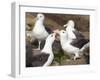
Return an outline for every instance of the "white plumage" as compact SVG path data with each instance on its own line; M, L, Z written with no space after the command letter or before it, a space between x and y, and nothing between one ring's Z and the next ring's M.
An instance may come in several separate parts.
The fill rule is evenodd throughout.
M88 46L84 46L85 44L83 45L83 43L82 44L83 46L81 48L74 46L76 44L78 45L78 43L76 43L74 45L71 44L75 41L68 38L68 34L66 33L66 31L62 30L57 33L60 35L60 42L61 42L61 46L62 46L62 48L66 54L69 54L70 55L70 54L74 54L75 56L74 56L74 60L76 60L76 58L79 58L79 55L80 55L80 49L82 51L82 49L84 49L87 48L89 45ZM80 42L79 42L80 43ZM79 46L80 46L80 45Z
M78 56L79 58L79 54L78 51L79 53L79 48L77 48L73 46L70 44L72 41L73 40L68 39L68 34L66 34L66 31L62 30L59 32L61 45L63 50L64 50L65 54L67 53L70 54L75 54L74 59L75 60Z
M67 24L64 25L65 28L66 26L66 32L68 40L71 41L70 44L72 46L76 48L77 48L79 49L75 52L73 53L76 53L76 56L78 52L79 54L81 52L88 47L89 47L89 40L84 38L86 37L83 35L82 34L82 33L76 30L75 27L75 22L73 20L69 20ZM73 49L73 48L72 47L72 49Z
M40 49L40 46L41 40L45 40L48 36L49 34L46 30L44 24L43 26L44 19L44 15L42 14L37 14L36 21L35 25L32 31L33 37L34 39L34 36L37 40L38 39L39 44L38 49Z
M66 28L66 32L68 35L68 39L72 39L70 40L75 39L84 38L85 40L85 38L82 34L82 33L76 30L75 27L75 22L72 20L70 20L67 22L68 23L63 26Z
M68 35L68 39L76 39L76 37L74 33L72 32L75 31L75 27L74 29L75 24L73 20L69 20L67 24L64 25L64 26L66 29L66 31Z

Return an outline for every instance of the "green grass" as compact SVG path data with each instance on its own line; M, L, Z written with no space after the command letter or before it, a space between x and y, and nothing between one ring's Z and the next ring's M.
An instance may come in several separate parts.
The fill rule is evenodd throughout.
M67 54L66 56L63 52L59 52L55 54L54 55L54 61L57 61L60 65L61 63L61 61L66 59L70 59L70 58Z

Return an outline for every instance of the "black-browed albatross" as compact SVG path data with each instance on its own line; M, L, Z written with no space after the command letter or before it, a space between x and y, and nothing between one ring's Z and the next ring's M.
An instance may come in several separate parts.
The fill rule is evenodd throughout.
M71 43L71 45L72 45L79 48L80 49L86 44L88 43L89 44L88 42L90 41L87 39L85 39L84 35L82 33L75 29L75 22L73 20L69 20L67 24L64 25L65 28L66 26L66 32L68 36L68 39L73 40Z
M80 32L75 29L75 22L72 20L70 20L67 22L68 23L63 26L66 28L67 35L68 33L68 38L71 39L75 39L78 38L76 39L80 38L84 38L84 37Z
M46 39L51 32L50 29L46 28L43 23L44 23L45 16L44 15L39 13L38 15L37 13L36 21L32 31L33 38L36 38L37 39L39 43L38 48L39 51L40 49L40 45L41 41Z
M74 39L70 39L68 38L68 35L65 30L62 30L57 32L60 35L60 43L61 43L62 48L66 54L69 54L70 55L70 54L74 54L75 56L74 56L74 60L75 60L80 57L80 55L81 53L80 53L80 50L82 51L83 49L87 48L90 45L88 43L84 43L84 41L81 41L81 40L77 40L78 39L74 40ZM84 43L84 44L83 43Z

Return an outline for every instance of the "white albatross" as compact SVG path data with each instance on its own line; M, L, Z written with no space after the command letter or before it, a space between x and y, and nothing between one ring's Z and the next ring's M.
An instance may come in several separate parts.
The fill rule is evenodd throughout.
M83 38L85 37L80 33L80 32L75 29L75 22L72 20L70 20L67 22L68 23L63 26L66 28L67 35L68 33L68 38L70 39Z
M32 65L33 67L42 66L49 66L52 62L54 58L54 55L52 49L52 45L55 39L56 33L53 33L49 35L46 39L46 41L43 49L42 49L40 54L35 56L33 56L32 62L33 60Z
M87 43L83 40L77 40L79 39L73 40L75 39L70 39L69 40L68 35L65 30L62 30L57 32L60 36L60 41L62 48L65 53L66 54L70 54L68 55L72 54L76 55L74 56L74 60L75 60L80 57L81 53L79 52L81 51L88 47L89 45L89 43Z
M37 14L35 26L33 28L32 32L33 38L36 38L38 40L39 44L38 48L40 51L40 45L41 41L46 39L48 37L49 33L46 29L47 28L43 25L44 19L45 18L43 14Z

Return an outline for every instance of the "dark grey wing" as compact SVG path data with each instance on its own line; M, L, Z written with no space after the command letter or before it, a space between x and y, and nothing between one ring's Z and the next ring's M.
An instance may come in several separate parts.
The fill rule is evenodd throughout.
M48 54L42 53L39 55L33 56L32 63L33 68L34 67L43 66L46 62L48 59L50 55Z
M89 42L89 40L82 38L84 39L81 38L79 39L72 39L74 40L70 43L71 45L80 49L87 43Z
M50 34L52 33L52 31L49 27L45 27L46 31Z
M83 38L81 39L85 38L79 31L75 30L73 32L75 35L77 39L80 39Z

